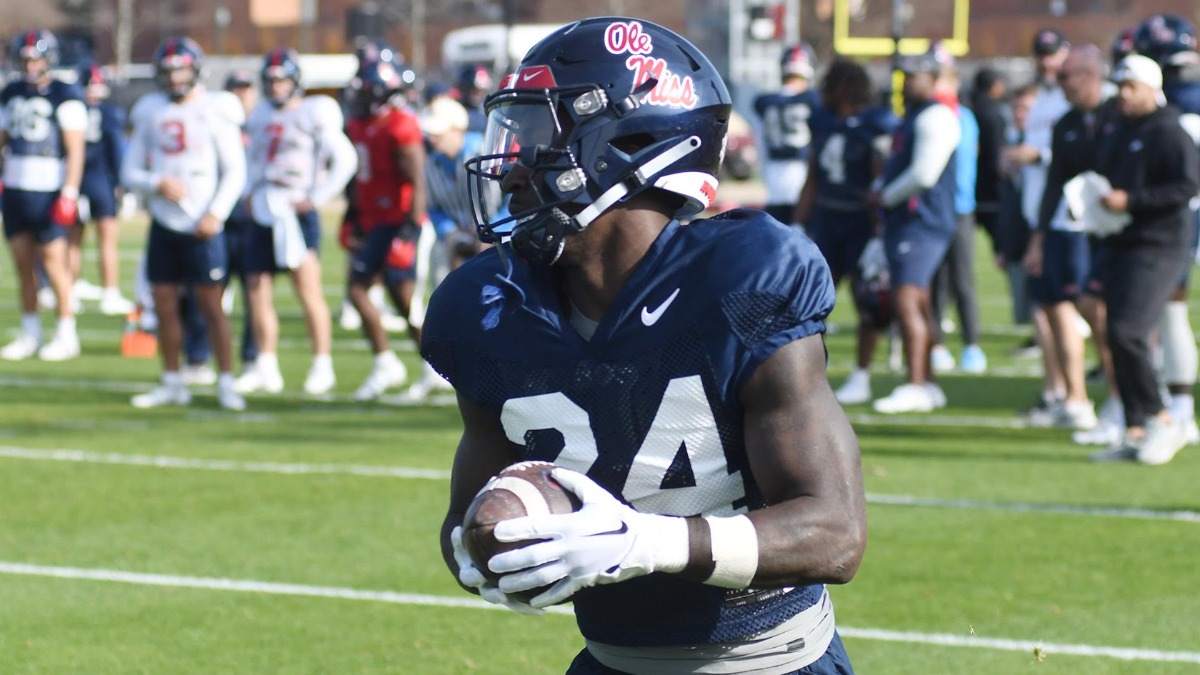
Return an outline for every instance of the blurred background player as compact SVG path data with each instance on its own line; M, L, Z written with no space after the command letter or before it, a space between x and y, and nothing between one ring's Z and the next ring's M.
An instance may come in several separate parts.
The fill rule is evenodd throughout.
M52 77L51 69L58 61L59 49L56 37L47 30L29 30L17 35L9 46L10 63L16 64L19 74L0 91L0 104L3 108L0 143L4 150L2 207L5 233L16 267L22 316L20 336L0 350L0 358L20 361L36 354L45 361L62 361L78 357L80 349L72 303L73 276L68 261L67 231L78 221L78 201L84 166L88 117L81 90ZM37 298L37 266L40 261L56 297L57 324L53 339L43 345Z
M378 275L390 268L387 284L399 311L408 318L410 335L419 343L421 330L410 315L416 276L416 243L427 220L424 178L425 150L416 115L406 107L403 92L405 83L394 63L381 60L369 63L358 73L361 83L348 128L350 138L358 150L359 166L355 184L358 226L361 232L352 260L348 284L348 295L361 317L364 334L370 343L374 360L371 372L354 394L355 400L371 400L407 381L407 370L391 349L378 311L367 292Z
M1193 140L1200 145L1200 56L1197 52L1197 36L1195 26L1185 18L1170 14L1156 14L1140 24L1134 34L1134 49L1157 63L1161 69L1163 80L1162 88L1167 102L1180 110L1180 122ZM1193 266L1189 264L1185 268L1178 288L1167 304L1159 324L1159 338L1162 349L1162 376L1168 391L1168 407L1173 417L1183 423L1188 444L1200 443L1200 433L1195 420L1193 389L1197 377L1198 359L1195 337L1190 324L1187 300L1190 275ZM1200 231L1200 198L1192 200L1191 209L1196 226L1191 233L1190 245L1194 258Z
M120 195L119 184L120 165L124 154L126 115L122 108L107 100L111 93L98 63L89 62L79 69L79 84L83 87L88 114L86 157L80 199L80 227L72 229L69 234L71 270L75 279L74 292L82 300L99 300L99 310L106 315L126 315L136 307L119 290L119 258L118 253L119 225L116 217ZM82 246L85 222L95 220L100 260L102 287L98 288L82 279Z
M466 109L468 116L468 130L480 134L484 132L486 125L486 116L483 111L483 103L485 98L494 88L493 78L487 67L482 64L468 64L460 69L456 83L457 100Z
M766 160L761 174L767 190L766 212L782 222L790 224L800 191L805 186L811 137L810 121L820 104L820 95L809 88L815 77L815 57L809 45L799 44L785 48L781 61L781 86L778 92L759 96L754 102L754 109L761 120L762 142L766 150Z
M805 223L808 234L818 246L829 265L835 285L848 276L858 292L873 283L878 284L886 269L880 267L864 270L860 265L866 245L881 231L877 213L868 208L865 200L873 182L881 173L890 149L891 139L900 122L888 109L871 107L875 99L869 75L861 65L845 59L838 59L831 63L820 83L821 109L812 119L813 141L808 160L807 178L793 217L783 222ZM887 327L879 315L862 304L859 315L856 367L835 394L842 404L865 403L871 399L869 370L879 332ZM874 291L887 292L885 286Z
M326 96L303 96L299 55L291 49L276 49L265 55L261 74L262 100L247 120L249 200L255 225L246 239L245 265L258 354L254 364L236 381L239 393L282 391L283 383L277 356L279 325L273 297L273 274L288 270L305 315L314 358L303 386L307 394L327 394L336 384L331 354L332 324L321 282L319 253L321 226L318 209L342 192L353 176L357 165L355 149L343 131L344 120L337 102Z
M243 410L246 403L234 389L229 322L220 304L227 268L223 226L245 186L245 153L240 130L244 117L240 102L226 92L209 93L200 85L203 51L187 37L171 37L157 47L153 59L159 91L144 95L132 112L133 132L122 168L122 184L146 197L151 220L146 257L146 274L150 282L158 321L159 348L164 367L161 386L132 398L132 404L139 408L189 404L192 396L180 373L182 329L179 307L181 289L190 286L206 322L209 338L220 372L217 383L218 402L224 409Z
M869 196L869 204L884 207L884 242L897 318L900 325L908 371L907 382L897 387L889 396L874 401L873 408L880 413L927 412L946 406L944 393L933 380L930 359L933 331L930 286L957 230L955 208L956 175L955 156L961 133L956 111L938 100L936 84L944 66L945 53L933 48L924 54L904 60L905 117L885 167L881 188Z

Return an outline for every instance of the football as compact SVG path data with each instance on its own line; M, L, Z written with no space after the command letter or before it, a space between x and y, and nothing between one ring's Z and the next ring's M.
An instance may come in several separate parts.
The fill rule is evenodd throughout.
M541 461L528 461L512 465L503 470L478 493L469 506L464 518L463 529L463 543L473 562L492 583L498 582L499 575L488 569L487 563L493 555L517 549L539 540L529 540L513 542L499 542L492 531L499 522L529 515L560 514L577 511L582 505L577 497L562 487L551 475L554 464ZM514 598L526 603L543 591L545 587L512 594Z

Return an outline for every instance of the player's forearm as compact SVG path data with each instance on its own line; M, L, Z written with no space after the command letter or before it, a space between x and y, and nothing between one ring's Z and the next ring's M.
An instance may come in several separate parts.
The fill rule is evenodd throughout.
M77 196L81 184L85 164L86 146L85 134L81 131L64 131L63 140L66 151L66 159L63 186L64 192L72 192Z
M226 143L218 143L218 153L219 175L217 188L209 205L208 212L222 222L226 221L243 193L246 181L246 161L239 142L233 146Z
M329 154L329 167L321 181L311 190L310 199L314 206L319 207L343 192L353 177L357 169L358 157L353 145L346 136L339 131L337 134L330 134L323 143Z
M120 182L126 189L146 195L152 194L156 191L160 178L156 173L148 169L143 145L135 141L130 146L122 162L120 173Z

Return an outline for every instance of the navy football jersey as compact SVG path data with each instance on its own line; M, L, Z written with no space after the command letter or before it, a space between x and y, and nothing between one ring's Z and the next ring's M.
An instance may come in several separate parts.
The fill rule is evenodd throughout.
M500 423L522 459L542 459L584 473L639 511L678 516L731 515L766 506L747 461L738 393L747 378L778 349L798 339L822 332L836 295L826 263L810 240L757 211L735 210L714 218L667 226L627 282L588 342L569 323L570 310L561 306L552 269L515 262L508 282L495 249L482 253L449 275L432 296L424 326L421 355L453 383L458 394L486 408ZM821 585L751 594L687 581L676 575L656 574L584 590L573 597L578 624L585 638L612 645L641 646L719 642L739 638L775 626L816 602L824 592Z
M56 80L43 87L20 80L8 83L0 93L0 105L3 109L3 126L7 134L3 180L6 186L24 190L41 191L55 191L61 186L62 160L66 155L62 139L64 113L71 118L75 117L72 109L82 117L83 109L82 91L79 87ZM80 119L79 129L84 127L85 121Z
M95 105L88 105L88 124L86 135L85 181L98 183L104 182L115 187L119 179L120 167L124 152L124 130L126 117L122 108L108 101L103 101Z
M812 147L816 160L816 203L818 207L834 211L863 211L867 209L865 199L874 179L874 164L887 156L892 134L900 127L901 122L891 111L884 108L870 108L843 120L830 113L820 115L813 127L814 137Z
M915 220L928 228L951 233L957 228L955 206L956 184L956 152L950 159L938 180L933 186L914 195L907 201L885 211L885 219L888 227L899 227ZM931 105L942 105L933 101L911 104L899 130L894 134L892 152L885 166L884 175L885 184L898 176L912 164L915 136L915 119Z
M764 143L769 160L807 160L811 140L810 119L820 107L820 98L817 92L810 90L802 93L791 93L783 92L761 95L754 102L755 111L762 121Z

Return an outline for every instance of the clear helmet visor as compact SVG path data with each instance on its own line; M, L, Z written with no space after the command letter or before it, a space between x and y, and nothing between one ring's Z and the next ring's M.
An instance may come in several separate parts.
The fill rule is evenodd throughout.
M499 178L523 152L528 153L551 148L561 129L548 99L543 96L534 98L516 97L511 100L499 101L488 107L488 117L484 140L480 154L488 159L480 164L481 171L493 178Z

